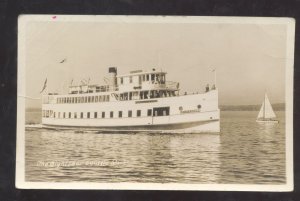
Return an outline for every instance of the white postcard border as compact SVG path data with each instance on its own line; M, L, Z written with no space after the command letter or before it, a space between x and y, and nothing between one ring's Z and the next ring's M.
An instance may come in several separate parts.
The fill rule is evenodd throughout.
M177 190L198 191L200 190L215 191L292 191L294 186L293 175L293 76L294 54L295 28L295 20L291 18L255 17L209 17L187 16L114 16L107 15L105 16L56 15L20 15L18 23L18 87L17 92L18 96L17 103L17 128L16 173L16 187L24 189L102 189L125 190ZM107 22L138 23L209 23L248 24L287 24L287 30L286 77L286 165L286 184L280 185L257 185L235 184L185 184L169 183L165 184L153 183L105 183L83 182L71 182L67 183L55 182L26 182L25 179L25 83L25 38L25 27L28 22L48 22L54 20L58 22L72 21L73 22L92 22L90 21Z

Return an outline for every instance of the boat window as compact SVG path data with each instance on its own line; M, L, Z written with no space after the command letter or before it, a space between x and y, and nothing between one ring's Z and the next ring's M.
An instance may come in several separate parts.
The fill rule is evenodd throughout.
M154 98L154 91L150 91L150 98Z
M109 95L107 95L107 101L111 100L110 99Z
M132 117L132 110L129 110L128 113L128 117Z
M87 97L84 98L84 103L88 102L87 101Z
M80 118L83 118L83 112L81 112Z
M161 74L161 84L165 84L165 75L163 74Z
M63 114L63 118L65 118L65 111Z
M151 81L154 82L155 78L155 74L151 74Z
M90 112L87 112L87 118L90 118Z
M102 112L102 118L105 118L105 112Z
M71 112L69 112L69 118L71 118Z
M148 109L147 114L148 116L152 116L152 109Z
M155 116L168 116L169 114L170 107L156 107L158 108L153 108L154 117Z
M58 118L60 118L60 112L58 112Z
M113 111L111 111L110 114L110 118L113 118Z
M91 97L89 95L88 100L89 104L91 101Z
M120 80L120 84L123 84L123 77L121 77Z
M146 80L149 81L149 74L146 75Z
M129 100L132 100L132 92L129 92Z
M122 116L122 111L119 111L119 118L123 117Z
M77 118L77 113L75 112L74 114L74 118Z
M55 112L53 114L55 115L53 117L55 118L56 117Z
M98 102L98 96L95 96L95 102Z
M141 115L141 110L137 110L137 117L140 117Z
M94 96L91 97L91 102L94 102Z
M97 118L97 112L94 112L94 118Z
M144 74L143 77L143 81L145 81L146 76Z

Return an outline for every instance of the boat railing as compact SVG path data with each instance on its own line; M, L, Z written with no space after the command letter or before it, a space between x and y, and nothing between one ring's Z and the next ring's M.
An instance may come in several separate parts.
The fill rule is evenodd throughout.
M84 88L80 86L73 90L71 90L69 94L79 94L92 93L105 92L114 91L118 91L118 87L114 86L105 85L101 85L99 86L95 86L91 87L89 86L86 88Z
M166 87L167 89L178 90L179 88L179 82L167 81L166 82Z

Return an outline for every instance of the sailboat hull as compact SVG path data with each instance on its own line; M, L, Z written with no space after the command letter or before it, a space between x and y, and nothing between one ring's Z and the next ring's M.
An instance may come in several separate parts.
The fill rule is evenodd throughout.
M275 124L279 123L279 121L277 120L256 120L256 122L261 123Z

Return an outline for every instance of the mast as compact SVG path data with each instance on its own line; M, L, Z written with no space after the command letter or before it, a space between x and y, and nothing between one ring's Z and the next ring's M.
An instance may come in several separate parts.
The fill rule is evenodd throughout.
M214 77L215 87L217 87L217 79L216 68L214 71Z
M265 96L263 104L264 108L263 106L263 119L265 119L265 115L266 117L265 112L265 108L266 98L266 94L265 92Z

